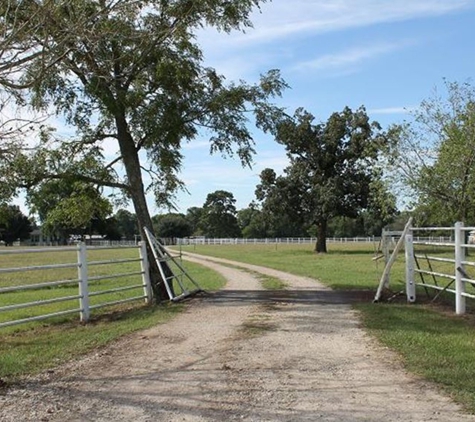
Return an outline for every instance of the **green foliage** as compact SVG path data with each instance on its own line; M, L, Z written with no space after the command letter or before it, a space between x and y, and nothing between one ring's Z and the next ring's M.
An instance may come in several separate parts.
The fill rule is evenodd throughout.
M13 195L18 188L33 186L46 179L73 179L99 186L106 186L122 191L124 201L132 200L140 231L152 225L145 194L152 191L160 208L173 205L174 194L184 186L178 175L182 164L182 144L197 138L204 131L210 138L211 153L237 156L245 166L250 163L254 152L252 136L247 126L251 115L258 128L269 132L283 115L283 111L269 102L272 98L280 95L287 86L276 69L262 75L257 83L229 83L214 69L204 66L202 52L196 40L196 31L204 27L210 27L226 32L250 27L249 15L263 1L255 0L203 0L198 2L158 0L135 1L111 0L73 0L66 2L27 2L18 0L14 2L15 17L8 15L5 20L6 34L18 23L22 28L22 39L15 40L20 44L29 37L35 42L27 49L42 52L25 63L22 71L16 76L28 90L27 96L35 110L54 111L76 130L76 137L67 140L61 139L45 127L36 146L23 150L19 144L11 147L9 161L0 158L0 186L8 186L3 195ZM117 154L109 163L106 158L115 147ZM148 172L150 183L144 184L143 172Z
M34 183L38 174L44 177L53 174L66 178L65 170L59 173L50 166L53 157L58 156L73 164L90 158L101 164L92 173L84 166L67 171L104 185L123 189L133 198L143 190L136 166L140 161L137 151L146 150L149 165L142 167L152 175L152 188L160 206L167 205L173 192L182 185L176 174L181 166L181 143L196 138L199 128L204 127L211 133L211 151L225 154L236 154L246 164L250 162L253 150L245 109L254 109L256 124L267 131L282 112L268 103L270 97L281 94L286 85L276 71L270 71L256 84L227 84L215 70L203 66L201 50L195 40L195 31L203 26L211 26L227 31L250 26L249 13L261 2L244 0L232 2L221 0L203 0L199 5L186 2L146 1L141 5L135 2L97 2L80 0L64 4L18 2L18 9L24 18L24 31L34 30L38 48L54 62L45 75L41 72L45 57L28 63L22 79L31 85L32 104L37 108L53 108L77 129L78 139L59 142L46 132L41 145L31 153L22 152L12 167L13 173L9 180L19 179L28 184ZM122 179L107 166L102 155L105 140L115 140L120 154L114 164L124 163L128 179ZM33 163L35 170L21 174L19 168L31 169ZM45 23L39 32L36 19ZM20 160L30 165L21 166Z
M102 234L110 230L105 219L112 213L112 203L101 195L100 191L91 185L71 179L59 179L57 180L47 180L32 188L28 192L27 200L32 210L39 215L44 234L57 238L64 239L72 234L81 235L94 232Z
M251 204L249 207L238 211L237 216L238 224L244 238L263 238L268 237L269 233L269 221L261 210L259 210L255 204Z
M139 233L136 216L132 213L128 211L123 209L119 209L114 216L117 231L120 233L121 238L124 238L128 240L134 240L136 235Z
M316 225L318 238L316 248L317 252L326 252L327 223L336 216L355 218L366 208L383 219L394 211L395 198L388 193L382 179L382 171L379 161L382 149L386 148L387 141L377 122L370 122L364 108L353 111L347 107L341 112L332 114L326 123L313 124L314 117L301 109L297 110L294 117L281 122L277 127L276 140L285 146L291 163L282 176L277 176L273 170L267 169L261 173L261 181L256 190L256 197L263 202L263 211L268 215L286 216L289 226L296 225L301 228Z
M186 218L189 223L191 226L192 231L192 235L202 235L201 220L203 213L203 209L199 207L192 207L187 210Z
M191 236L192 232L192 227L183 214L179 214L169 213L171 214L160 215L153 217L152 220L154 224L154 230L157 236L164 238L185 238Z
M445 82L446 94L442 97L436 91L433 96L422 102L421 106L413 113L414 121L408 124L397 126L392 129L395 142L392 158L396 176L412 194L418 224L439 225L453 224L454 221L464 221L469 224L475 223L475 88L468 83L462 84Z
M18 206L2 204L4 205L0 205L0 241L4 241L7 246L12 245L14 241L28 239L32 228L31 221L23 214Z
M241 233L236 215L237 213L235 205L234 205L236 201L232 193L225 191L219 190L212 193L208 194L202 209L202 214L200 223L204 233L208 237L222 238L229 237L240 237Z

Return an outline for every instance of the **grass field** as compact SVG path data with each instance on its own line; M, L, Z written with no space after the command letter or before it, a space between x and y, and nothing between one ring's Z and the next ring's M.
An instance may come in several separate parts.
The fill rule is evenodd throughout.
M406 304L403 298L393 303L355 303L355 308L360 312L363 323L382 343L399 353L407 369L416 374L437 383L444 389L469 412L475 413L475 318L472 313L462 317L456 317L452 306L428 304L427 297L423 289L419 289L418 296L423 303L415 305ZM321 255L313 253L311 245L237 245L211 246L203 245L183 247L182 250L265 266L301 275L315 278L334 289L347 290L376 290L383 268L383 264L373 262L374 246L370 244L329 244L329 254ZM404 289L404 259L401 255L391 273L391 289L396 292ZM442 256L448 256L449 252L418 248L418 253ZM444 297L453 303L453 295ZM442 264L434 270L441 270Z
M301 244L225 245L203 245L183 246L183 251L195 252L200 254L232 259L257 265L265 266L307 277L316 278L334 289L347 290L376 290L384 267L382 261L373 261L375 245L371 243L336 243L329 245L329 254L316 254L313 250L313 245ZM404 261L398 259L391 274L391 286L393 290L398 291L404 289Z
M131 302L131 303L98 309L93 312L91 322L86 325L80 325L78 313L0 329L0 379L9 382L22 375L35 373L54 366L108 343L125 334L150 327L168 320L182 310L182 305L145 306L144 302ZM51 252L38 254L0 255L0 268L7 268L76 262L76 251L62 252L53 249ZM73 268L0 274L0 287L30 284L41 282L77 278L77 270ZM0 294L0 302L2 306L55 297L77 295L78 289L76 285ZM0 313L0 321L16 319L78 307L77 300ZM183 263L202 288L210 291L220 289L226 282L220 275L199 265L188 263ZM134 249L116 249L89 251L89 261L102 261L112 259L138 258L138 251ZM90 276L131 272L139 270L139 262L111 265L89 266ZM93 287L94 291L140 283L140 276L97 281ZM142 293L140 289L91 298L92 302L117 300Z
M474 316L455 317L452 309L426 304L408 305L402 300L389 304L358 303L354 305L360 313L364 325L383 343L399 353L406 367L414 373L438 383L469 411L475 412L475 331ZM148 327L168 320L181 310L181 305L151 307L127 305L98 312L91 323L83 326L79 324L77 316L66 317L0 331L0 378L9 381L20 375L38 372L101 346L125 334ZM329 244L329 254L317 255L312 250L312 245L279 245L258 245L190 246L183 250L261 265L301 275L315 278L336 289L375 291L383 269L383 263L373 261L374 244ZM219 288L225 282L216 273L188 262L187 267L203 288L211 290ZM61 277L75 277L75 271L57 270L50 274L33 273L9 279L8 283L29 283ZM404 290L404 272L402 256L397 262L391 274L391 288L395 291ZM0 268L36 264L32 257L28 257L26 263L19 257L17 262L7 261L0 254ZM75 259L74 252L69 257L57 252L42 258L35 258L39 262L57 262L60 257L66 262ZM265 278L261 281L270 289L286 288L277 280ZM116 265L114 268L98 267L92 271L104 273L129 271ZM107 255L99 254L94 260L107 259ZM425 298L424 292L420 289L419 298ZM0 285L7 282L0 278Z

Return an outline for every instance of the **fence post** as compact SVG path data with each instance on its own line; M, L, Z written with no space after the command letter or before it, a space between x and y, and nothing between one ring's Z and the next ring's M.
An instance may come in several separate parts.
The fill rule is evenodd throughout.
M458 221L455 225L455 284L456 296L455 300L456 312L457 315L461 315L465 313L466 309L466 299L463 295L465 292L465 282L461 279L463 278L462 271L459 270L459 268L463 270L463 262L465 259L465 250L463 244L465 243L465 239L463 227L463 223Z
M88 278L87 253L86 245L83 241L78 244L78 269L79 287L79 291L80 315L80 322L88 322L90 315L89 301Z
M381 247L383 255L384 255L384 259L385 267L388 263L390 258L390 252L389 237L387 231L387 229L383 228L382 235ZM388 286L390 282L390 275L388 272L385 276L384 282L384 286Z
M141 261L140 261L142 273L142 277L144 288L144 295L146 296L145 303L151 304L153 299L151 283L149 269L149 264L146 245L146 241L139 242L140 250L139 248Z
M416 301L416 291L414 279L414 267L415 269L414 260L413 235L409 233L405 237L405 249L406 271L406 294L408 302L413 303Z

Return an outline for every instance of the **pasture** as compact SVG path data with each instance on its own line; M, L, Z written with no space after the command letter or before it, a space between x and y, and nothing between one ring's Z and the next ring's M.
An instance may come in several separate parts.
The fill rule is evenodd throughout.
M423 289L419 289L419 303L415 305L406 305L404 295L390 303L371 303L383 269L382 261L373 261L375 245L368 243L349 243L345 244L329 244L329 254L319 255L314 253L311 245L225 245L221 246L193 245L181 248L186 251L264 266L316 279L331 287L345 292L358 298L353 304L366 328L383 344L399 353L404 366L415 374L437 383L470 411L475 413L475 342L473 313L457 318L441 304L430 304ZM164 305L153 307L129 304L98 311L88 325L80 325L76 315L0 330L0 378L9 381L21 375L36 373L104 345L120 336L166 321L182 309L183 305ZM218 289L225 281L212 271L195 264L186 263L187 268L202 287L209 290ZM20 283L74 276L62 268L43 275L37 272L15 276L18 280L9 279L9 283L16 282ZM401 255L391 273L391 289L395 292L404 290L404 259ZM58 263L59 257L65 262L73 258L54 251L37 260ZM16 262L5 262L1 256L0 266L13 266L34 265L30 257L16 258ZM94 271L105 273L128 270L115 265L113 269L97 267ZM272 280L267 280L270 288L286 288ZM93 258L99 260L109 258L102 254ZM124 258L135 251L123 250ZM19 300L13 295L9 300Z

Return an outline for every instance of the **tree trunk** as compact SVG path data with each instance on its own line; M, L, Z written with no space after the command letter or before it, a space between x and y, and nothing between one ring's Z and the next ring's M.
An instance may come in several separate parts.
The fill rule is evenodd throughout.
M328 221L324 220L318 223L317 224L317 241L315 247L315 252L320 253L327 253L326 239L327 237L327 222Z
M142 241L146 241L146 236L144 230L145 227L153 233L153 227L146 200L138 152L134 142L128 130L126 119L122 116L116 116L116 123L118 131L118 140L121 153L130 188L128 193L132 200L137 219ZM148 257L150 265L150 276L155 298L159 301L168 299L168 295L157 265L154 257L149 245L147 245ZM166 265L164 269L167 277L172 275L171 269Z

